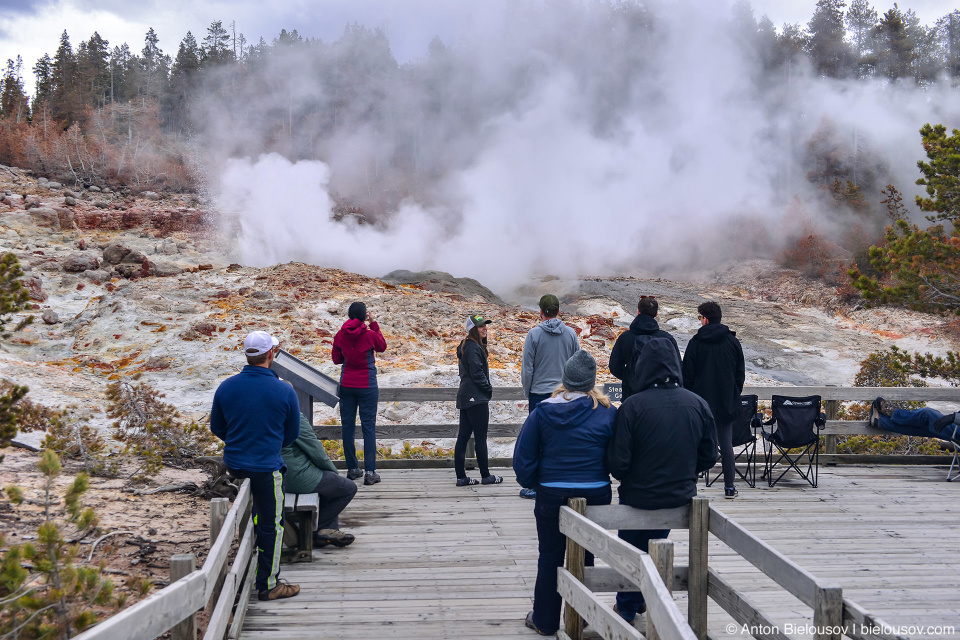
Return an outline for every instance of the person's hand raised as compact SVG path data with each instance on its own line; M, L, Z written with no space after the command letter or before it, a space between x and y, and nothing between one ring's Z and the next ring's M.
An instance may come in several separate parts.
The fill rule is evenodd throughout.
M366 318L367 323L371 323L375 322L374 315L369 312L368 311Z

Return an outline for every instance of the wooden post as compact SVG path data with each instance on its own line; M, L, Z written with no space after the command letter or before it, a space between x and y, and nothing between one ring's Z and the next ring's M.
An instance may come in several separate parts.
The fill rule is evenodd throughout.
M213 498L210 504L211 509L210 512L209 533L210 539L209 548L212 548L217 539L220 535L226 517L230 509L230 501L226 498ZM216 583L208 607L211 614L216 605L228 570L228 563L224 562L219 573L216 577Z
M674 566L674 547L673 542L666 539L657 539L649 541L649 553L666 588L672 594L673 588ZM646 622L646 636L648 640L659 640L660 636L656 630L650 617L648 616Z
M194 554L173 554L170 560L170 584L192 573L196 568L196 560ZM171 629L171 640L196 640L197 634L196 614L193 613Z
M834 420L838 419L839 407L839 400L828 400L824 402L824 412L827 420ZM825 435L825 454L837 454L838 435ZM835 466L835 463L827 463L831 466Z
M707 632L708 563L709 521L709 498L697 496L692 499L691 504L689 535L688 605L688 622L699 640L706 640Z
M566 548L566 568L578 581L583 582L585 570L585 555L583 547L578 544L571 539L567 537ZM565 634L572 640L583 640L583 619L569 603L564 603ZM584 515L586 510L586 498L570 498L567 505L579 514Z
M301 414L302 412L307 419L307 421L312 425L313 423L313 398L307 392L295 387L294 387L298 400Z
M465 453L465 469L475 469L477 466L476 460L475 441L474 437L472 435L467 442Z
M814 640L841 640L843 622L842 611L843 607L842 598L842 588L835 584L822 585L818 584L816 588L814 602Z

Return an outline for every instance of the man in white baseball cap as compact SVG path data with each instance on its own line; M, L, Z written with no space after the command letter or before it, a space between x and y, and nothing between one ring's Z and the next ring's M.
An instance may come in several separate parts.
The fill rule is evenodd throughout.
M300 410L296 393L291 385L281 380L270 367L278 351L279 341L264 331L253 331L245 337L243 344L247 364L240 373L223 381L215 392L210 417L210 430L224 442L224 462L233 477L250 479L258 550L258 563L255 582L260 601L292 597L299 593L299 586L286 583L278 578L283 531L282 448L292 444L300 435Z

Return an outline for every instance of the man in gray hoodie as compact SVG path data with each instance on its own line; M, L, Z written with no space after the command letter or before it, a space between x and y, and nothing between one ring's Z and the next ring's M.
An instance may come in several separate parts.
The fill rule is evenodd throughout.
M528 399L528 409L531 414L539 403L548 398L560 384L565 363L580 347L576 332L557 317L559 312L559 299L554 295L548 294L541 297L539 302L541 322L528 332L524 342L521 371L522 386L524 394Z
M559 312L559 300L555 295L545 294L539 301L541 322L528 332L524 343L521 370L521 378L524 395L528 398L528 412L532 413L543 400L547 399L560 384L565 364L570 357L581 349L576 332L557 317ZM536 491L531 488L525 488L520 491L521 497L536 498Z

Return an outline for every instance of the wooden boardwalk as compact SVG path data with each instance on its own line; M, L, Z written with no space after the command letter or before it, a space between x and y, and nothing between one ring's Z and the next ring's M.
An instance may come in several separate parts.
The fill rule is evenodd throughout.
M342 527L358 536L352 547L315 549L313 563L285 565L281 575L303 589L297 598L269 603L252 598L241 636L243 640L311 639L464 638L537 637L522 624L531 606L538 554L532 500L521 499L511 470L496 470L506 481L496 486L455 487L453 469L384 470L381 484L362 487L341 519ZM774 488L741 486L737 500L722 500L721 482L700 491L723 511L816 576L840 583L846 596L912 638L960 638L960 554L955 549L960 536L960 482L946 483L942 467L822 467L818 489L785 480ZM811 611L713 538L709 563L780 625L780 631L794 638L810 638ZM709 633L716 638L748 638L717 605L710 603ZM686 531L672 532L678 564L687 564ZM675 594L682 611L686 611L685 593ZM604 597L613 606L613 594Z

